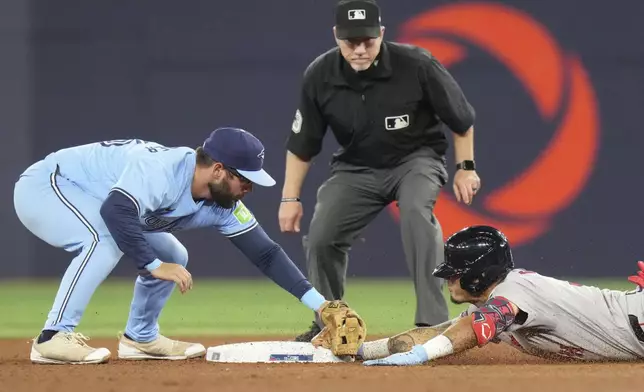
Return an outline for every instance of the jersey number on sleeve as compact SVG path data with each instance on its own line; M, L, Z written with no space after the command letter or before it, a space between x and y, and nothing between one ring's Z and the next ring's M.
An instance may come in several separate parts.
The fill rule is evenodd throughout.
M140 139L114 139L116 140L104 141L99 143L104 147L118 146L122 146L127 145L132 143L139 144L145 144L149 143ZM160 145L155 143L155 146L147 146L146 148L149 152L154 153L161 151L166 151L170 149L170 148Z

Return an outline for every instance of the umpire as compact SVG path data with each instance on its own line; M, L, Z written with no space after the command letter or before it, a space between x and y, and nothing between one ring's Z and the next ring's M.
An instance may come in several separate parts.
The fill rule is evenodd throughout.
M443 233L433 211L440 190L448 181L445 154L448 146L446 129L453 131L456 168L453 187L457 200L470 204L480 185L473 158L473 126L475 114L458 84L436 58L422 48L383 40L384 31L377 2L368 0L342 0L336 5L334 30L337 46L316 58L307 68L304 75L299 104L287 143L285 180L279 212L279 221L282 232L299 232L303 209L300 199L301 188L312 160L321 150L326 129L330 128L341 148L332 156L331 176L318 190L317 201L308 234L304 241L309 281L327 298L343 299L349 248L359 234L389 203L396 201L399 207L402 239L407 264L413 278L417 302L415 321L416 326L435 325L449 319L440 281L432 276L433 269L443 261ZM310 330L297 337L297 341L309 341L321 330L315 321Z

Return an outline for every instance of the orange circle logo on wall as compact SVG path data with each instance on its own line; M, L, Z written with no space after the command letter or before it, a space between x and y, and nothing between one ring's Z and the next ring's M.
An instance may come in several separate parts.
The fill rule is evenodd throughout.
M441 191L435 212L441 223L445 237L468 225L485 224L496 226L505 232L514 245L524 244L538 237L548 230L554 215L571 204L583 189L593 168L597 154L599 134L596 98L586 71L576 56L562 52L555 40L545 28L526 13L502 5L486 3L459 3L430 10L415 17L404 24L399 41L417 45L430 51L447 67L466 58L467 52L465 47L444 37L452 36L471 43L485 50L505 66L522 84L532 98L539 113L546 122L553 122L558 113L563 112L562 119L548 144L528 168L500 188L486 191L485 176L481 173L483 188L476 198L483 198L484 212L480 213L468 206L457 203L446 187ZM393 202L389 207L397 221L399 217L398 209ZM485 130L481 130L480 137L485 138Z

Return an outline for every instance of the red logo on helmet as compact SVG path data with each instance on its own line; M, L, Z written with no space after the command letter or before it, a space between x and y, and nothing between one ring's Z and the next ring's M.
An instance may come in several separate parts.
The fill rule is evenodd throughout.
M505 233L514 245L527 242L542 234L548 229L555 214L570 205L584 188L595 163L599 135L597 105L595 95L584 67L576 56L562 51L553 37L543 26L525 13L509 7L496 4L474 3L463 3L437 8L416 16L404 24L399 41L418 45L430 51L447 67L468 57L465 47L444 37L455 37L469 42L487 51L507 68L523 85L532 98L539 113L546 122L553 122L558 113L562 111L562 119L549 143L529 167L498 189L480 193L477 197L483 197L485 211L481 213L458 203L443 189L435 210L446 237L466 226L477 224L485 224L497 227ZM392 203L389 208L398 219L398 208ZM481 130L481 138L485 138L485 130Z

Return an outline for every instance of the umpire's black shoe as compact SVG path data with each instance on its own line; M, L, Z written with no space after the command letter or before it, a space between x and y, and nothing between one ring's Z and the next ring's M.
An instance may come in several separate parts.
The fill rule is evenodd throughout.
M311 342L315 336L321 332L321 328L319 327L315 321L314 321L311 326L309 330L297 336L296 335L295 341L298 342Z

